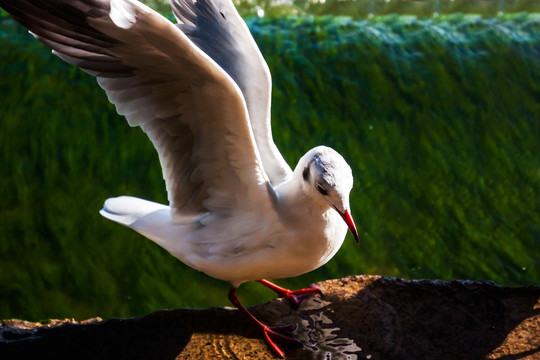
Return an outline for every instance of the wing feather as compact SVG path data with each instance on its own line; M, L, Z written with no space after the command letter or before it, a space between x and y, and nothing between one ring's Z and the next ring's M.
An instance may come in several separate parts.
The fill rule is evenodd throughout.
M239 86L245 98L257 146L260 152L265 169L272 183L276 185L291 177L292 172L274 143L272 136L270 112L271 92L271 78L269 69L247 26L236 10L231 0L170 0L174 15L180 23L179 28L200 48L225 70Z
M174 220L190 219L211 211L217 216L233 216L233 211L251 211L269 206L267 179L254 138L245 101L239 88L229 75L168 20L144 5L134 0L0 0L0 5L64 60L95 76L120 114L125 116L131 126L140 126L147 134L158 152ZM189 24L191 4L185 3L184 20Z

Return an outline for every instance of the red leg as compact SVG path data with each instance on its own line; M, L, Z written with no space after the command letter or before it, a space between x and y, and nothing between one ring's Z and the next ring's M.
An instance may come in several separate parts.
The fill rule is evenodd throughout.
M291 332L296 326L293 324L283 326L273 327L272 328L265 325L254 317L240 302L236 294L236 287L232 286L229 292L228 297L232 304L242 312L262 330L264 339L272 350L280 357L284 358L284 351L273 341L279 341L297 345L302 343L290 336L279 333L279 331Z
M317 285L313 284L309 287L301 290L293 291L283 288L264 279L256 281L272 290L277 293L279 297L286 298L290 300L295 306L299 306L303 300L315 294L319 294L322 295L322 291Z

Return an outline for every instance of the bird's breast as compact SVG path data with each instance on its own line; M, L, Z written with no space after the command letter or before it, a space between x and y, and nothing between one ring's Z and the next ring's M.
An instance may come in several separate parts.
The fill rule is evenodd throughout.
M332 209L330 209L318 216L313 216L310 220L296 226L296 230L291 238L287 239L288 246L286 257L290 257L295 260L302 269L297 269L303 273L311 271L323 265L331 259L337 252L341 246L347 231L347 227L337 212Z

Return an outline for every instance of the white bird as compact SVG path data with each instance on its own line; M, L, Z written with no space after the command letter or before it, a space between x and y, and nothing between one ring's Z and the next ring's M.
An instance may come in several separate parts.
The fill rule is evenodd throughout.
M159 155L168 194L169 206L137 198L124 196L107 199L101 212L104 217L131 228L160 245L185 264L209 275L232 283L229 300L259 326L267 343L281 357L285 353L274 341L297 342L289 333L291 326L271 328L259 322L242 306L235 292L240 283L255 280L297 303L320 290L315 286L297 291L283 289L265 280L292 277L314 270L329 261L342 245L348 226L358 243L358 234L350 214L349 194L353 184L352 170L342 156L331 148L320 146L306 152L292 172L273 142L270 123L271 78L268 67L246 25L230 0L171 0L172 9L179 24L175 25L155 11L135 0L0 0L0 5L59 57L94 76L120 114L126 117L129 125L141 127L151 140Z

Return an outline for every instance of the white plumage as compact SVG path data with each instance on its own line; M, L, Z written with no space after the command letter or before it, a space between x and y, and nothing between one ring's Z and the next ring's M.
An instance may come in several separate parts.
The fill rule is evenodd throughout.
M250 315L235 295L236 287L245 281L256 280L295 302L301 301L302 297L320 291L314 287L294 292L280 288L262 279L291 277L313 270L326 263L339 250L349 226L358 242L358 235L349 211L349 193L353 185L352 170L337 152L324 146L314 148L301 158L294 171L287 165L273 142L270 123L271 78L267 65L249 31L230 0L170 0L179 25L175 25L159 14L135 0L0 0L0 4L60 58L94 76L120 114L125 116L130 126L140 126L151 140L159 155L168 194L169 206L131 197L123 196L106 200L101 213L104 217L133 229L160 245L184 263L213 277L233 283L229 299L260 326L268 343L280 356L284 353L272 340L295 342L292 338L266 327Z

